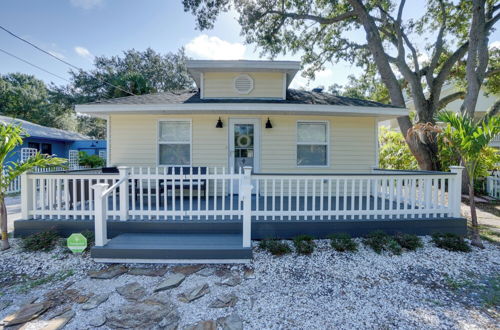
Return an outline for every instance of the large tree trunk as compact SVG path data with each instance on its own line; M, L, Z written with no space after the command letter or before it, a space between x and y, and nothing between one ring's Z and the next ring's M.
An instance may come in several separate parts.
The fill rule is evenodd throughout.
M484 248L484 246L481 241L481 239L479 233L479 227L477 217L475 202L474 184L474 180L470 178L469 183L469 195L470 203L471 219L472 227L471 240L471 244L475 246L480 248Z
M436 138L432 138L426 137L424 141L419 140L415 137L408 136L408 130L413 126L408 115L404 117L399 117L398 122L401 131L412 153L415 157L418 163L419 167L423 170L434 171L441 170L440 164L438 156L438 149L437 142Z
M7 219L7 209L6 209L4 196L0 196L0 220L1 242L1 251L6 250L10 248L10 245L8 240Z

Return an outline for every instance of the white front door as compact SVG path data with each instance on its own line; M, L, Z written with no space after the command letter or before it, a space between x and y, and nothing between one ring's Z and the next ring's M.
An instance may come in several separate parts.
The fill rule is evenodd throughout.
M253 168L253 172L257 172L260 168L260 119L243 119L235 118L233 119L229 119L229 168L234 168L235 173L239 173L240 167L243 172L243 167L250 166ZM235 183L235 189L237 189L237 183Z

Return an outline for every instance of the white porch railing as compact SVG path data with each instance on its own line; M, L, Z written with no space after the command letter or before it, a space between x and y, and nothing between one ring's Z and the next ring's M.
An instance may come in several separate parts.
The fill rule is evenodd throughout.
M489 196L498 199L500 199L500 172L496 172L496 173L492 175L487 177L487 183L486 181L487 187L487 192Z
M461 167L452 167L450 172L400 171L377 170L366 174L251 174L251 167L239 173L224 169L194 167L180 170L173 168L135 168L119 167L119 173L104 174L99 171L48 173L33 173L24 175L22 185L22 219L95 219L96 229L101 231L107 220L208 221L218 221L243 220L244 245L249 246L251 221L300 221L397 220L450 217L460 217Z

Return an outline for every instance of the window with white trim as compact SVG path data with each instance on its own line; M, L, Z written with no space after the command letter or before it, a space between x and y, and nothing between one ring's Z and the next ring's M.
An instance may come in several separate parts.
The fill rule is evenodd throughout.
M328 166L328 129L327 122L297 122L297 166Z
M191 164L191 121L173 120L171 121L159 121L159 133L158 137L159 149L159 165L183 166Z

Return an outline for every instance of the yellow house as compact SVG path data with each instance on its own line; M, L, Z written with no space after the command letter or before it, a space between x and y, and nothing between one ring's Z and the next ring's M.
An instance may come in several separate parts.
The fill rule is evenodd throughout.
M237 170L244 165L252 166L255 172L312 173L355 173L366 172L377 165L377 121L407 114L406 109L370 101L337 96L319 91L292 90L288 88L300 67L300 63L292 61L193 61L187 63L188 69L196 84L196 89L185 91L126 97L77 106L78 112L106 118L108 122L108 166L211 166Z
M394 171L377 169L377 122L408 114L406 109L370 101L336 96L319 90L308 91L289 89L301 63L290 61L188 61L187 67L196 84L195 89L112 99L76 106L78 112L107 119L108 151L106 168L75 172L26 174L22 180L22 219L15 223L15 235L29 235L39 228L54 227L64 234L94 228L96 240L90 254L96 261L108 262L247 262L252 256L251 240L270 237L289 238L303 233L324 238L333 233L345 232L357 237L379 229L389 233L404 232L425 235L438 231L462 234L466 233L466 221L460 214L461 167L452 168L451 172L411 171Z

